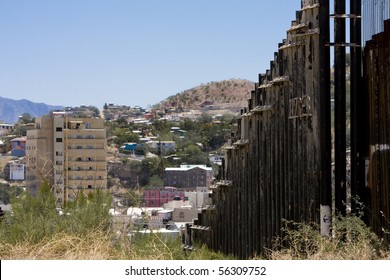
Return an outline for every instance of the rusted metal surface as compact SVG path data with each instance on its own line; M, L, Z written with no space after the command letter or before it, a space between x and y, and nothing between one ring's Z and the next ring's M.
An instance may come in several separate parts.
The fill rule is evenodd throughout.
M213 206L202 211L191 231L191 240L203 242L213 249L245 259L261 254L272 247L274 236L282 237L283 220L291 220L295 222L313 222L321 225L321 234L326 235L330 232L332 212L331 172L330 97L330 59L329 46L335 46L335 94L336 104L335 129L336 167L335 186L335 207L341 215L346 213L346 191L345 94L345 46L351 49L351 195L358 196L366 211L365 220L377 234L390 241L390 43L390 20L390 7L389 0L367 0L363 2L350 0L350 15L345 15L345 0L337 1L335 9L335 43L329 42L329 0L303 0L301 10L296 13L296 19L287 33L287 38L281 42L267 73L259 75L259 80L251 94L247 109L243 109L230 143L226 148L226 157L223 162L219 180L213 187ZM345 21L348 17L350 21L350 43L345 42ZM364 38L376 31L381 30L370 41L361 43L361 29L364 33ZM358 213L358 205L353 197L351 207L353 213ZM363 78L361 74L362 51L364 45Z
M364 192L365 186L365 165L364 150L368 143L365 139L365 136L358 135L358 132L367 131L366 129L365 120L369 117L364 113L364 104L368 103L363 101L362 78L362 49L361 45L362 37L361 25L362 27L361 17L362 5L361 1L350 0L350 12L352 17L350 21L350 43L356 45L356 47L350 47L350 114L351 128L350 132L351 150L351 196L356 199L351 199L351 209L357 209L357 202L356 198L360 196L360 200L365 196Z
M364 76L365 90L367 95L368 101L369 122L368 127L369 147L367 156L369 160L368 177L368 189L369 195L368 204L370 223L375 232L390 241L390 140L390 39L390 20L386 20L384 24L384 32L374 35L372 39L366 43L364 54Z
M346 42L346 23L344 17L338 17L338 15L344 15L346 11L346 0L336 0L334 3L335 16L334 23L334 35L335 39L334 54L334 89L335 111L334 117L335 129L335 205L336 211L342 215L345 215L346 211L346 191L347 187L346 174L346 66L346 47L344 46Z
M261 75L248 103L248 107L243 110L231 143L226 150L226 159L223 165L221 181L213 187L213 208L202 211L192 230L193 239L205 243L212 249L233 254L243 259L264 253L267 248L272 248L273 238L282 235L283 219L298 222L306 222L325 223L324 229L325 235L331 221L330 211L331 195L330 133L329 48L325 46L329 41L329 1L321 0L317 1L303 0L302 9L296 13L296 19L287 33L287 38L280 44L268 71ZM319 213L323 206L326 211Z

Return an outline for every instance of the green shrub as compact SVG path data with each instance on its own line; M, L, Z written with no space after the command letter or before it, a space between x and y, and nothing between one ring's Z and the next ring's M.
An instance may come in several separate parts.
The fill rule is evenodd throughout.
M27 192L16 198L11 198L12 213L7 213L4 219L1 223L0 232L0 239L6 242L16 244L14 243L25 241L36 243L46 238L61 232L78 235L87 234L91 231L100 228L104 230L108 230L111 220L109 214L109 210L111 202L111 197L107 194L99 190L95 193L87 196L80 192L75 201L67 204L62 210L63 214L61 216L56 206L56 200L48 184L44 183L35 197Z
M320 237L318 224L296 223L289 221L284 221L284 225L282 231L282 236L275 239L273 248L269 250L265 256L269 259L323 259L327 260L338 259L357 259L361 260L382 259L386 259L390 258L389 249L385 242L379 238L371 230L362 220L359 214L347 214L349 215L336 217L333 224L332 237Z

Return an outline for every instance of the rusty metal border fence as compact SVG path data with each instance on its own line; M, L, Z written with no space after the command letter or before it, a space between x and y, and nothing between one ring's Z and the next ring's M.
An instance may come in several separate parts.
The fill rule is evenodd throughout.
M351 100L351 170L350 189L352 196L358 196L365 208L365 220L377 234L390 241L390 52L390 0L350 0L350 14L346 14L345 0L334 0L336 14L330 15L329 0L302 0L301 10L296 12L296 17L287 33L287 38L281 42L268 71L259 75L259 80L251 94L247 108L243 109L230 143L226 147L226 156L223 162L219 180L212 187L213 206L203 210L191 228L190 240L207 244L210 248L245 259L264 253L273 246L275 237L283 238L283 221L304 222L318 224L322 235L330 235L333 208L337 214L347 215L347 202L345 105L346 101L345 60L346 47L350 48L351 60L350 86ZM331 152L330 49L333 45L335 52L335 112L335 171L334 194L332 190ZM330 16L335 19L335 42L330 42ZM350 43L345 38L345 21L348 17L350 21ZM360 204L351 197L351 212L357 213ZM362 78L361 64L364 69Z
M272 248L274 237L282 235L283 221L312 222L321 225L323 234L329 234L331 219L331 195L330 78L329 25L329 0L303 0L301 8L287 33L287 38L280 44L268 71L260 76L248 102L248 107L243 110L231 143L226 146L226 158L223 165L222 178L213 187L213 207L202 211L192 229L192 239L207 244L210 248L245 259L263 253Z
M364 74L365 96L368 106L368 126L365 131L360 134L363 138L365 134L369 139L369 146L366 150L366 157L368 160L368 178L367 182L368 192L368 197L367 201L369 212L369 224L377 234L390 241L390 21L389 19L384 22L384 27L382 32L373 36L371 40L367 41L364 51Z

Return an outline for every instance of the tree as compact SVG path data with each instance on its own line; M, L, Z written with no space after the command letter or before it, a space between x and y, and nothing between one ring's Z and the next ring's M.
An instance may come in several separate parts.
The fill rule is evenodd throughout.
M31 123L35 123L35 117L34 117L28 113L23 113L19 120L19 123L26 124Z
M153 124L154 129L156 130L156 134L166 134L170 132L171 127L171 123L166 120L156 120Z
M128 127L128 123L126 119L124 118L119 118L116 122L119 127L122 128L126 128Z
M198 117L198 122L206 124L207 123L211 123L212 121L212 116L210 114L203 112L199 118Z
M148 153L149 149L147 145L141 144L135 149L135 155L146 156Z
M20 195L23 191L23 189L19 187L12 187L8 184L0 184L0 201L1 201L6 205L10 203L12 197L15 197Z
M12 133L15 135L20 136L26 136L28 130L32 130L35 128L32 126L27 126L26 124L18 123L15 126L15 128Z
M0 140L3 141L3 145L1 146L0 147L0 153L3 153L4 154L10 151L11 149L11 144L8 138L5 138Z
M185 148L182 152L179 153L179 157L180 157L183 163L190 164L207 164L208 159L207 154L202 151L197 145L189 145L189 146Z
M93 116L94 117L99 117L100 115L100 111L97 107L93 106L90 106L89 108L91 112L92 110Z
M186 118L182 121L181 122L180 127L181 125L182 129L187 131L194 130L195 128L195 124L191 119L187 118Z
M159 188L164 186L164 182L161 178L161 177L157 175L154 175L150 177L149 180L148 184L147 184L146 188Z
M124 143L134 142L137 143L139 142L139 137L138 135L133 133L129 130L124 128L115 128L113 132L114 135L118 137L114 139L114 143L118 145L122 145Z
M139 181L142 186L146 186L149 182L149 178L156 176L161 177L164 171L164 163L162 159L157 157L153 157L155 158L146 158L142 161L140 179Z

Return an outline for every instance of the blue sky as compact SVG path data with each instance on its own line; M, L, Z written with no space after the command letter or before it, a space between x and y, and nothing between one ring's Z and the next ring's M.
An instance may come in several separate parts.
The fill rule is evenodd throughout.
M301 0L104 0L0 0L0 96L19 100L23 99L55 105L75 106L80 105L93 105L101 108L106 101L119 104L147 106L152 105L170 96L203 83L233 78L238 78L256 81L259 74L267 69L279 42L286 37L286 32L300 7Z

